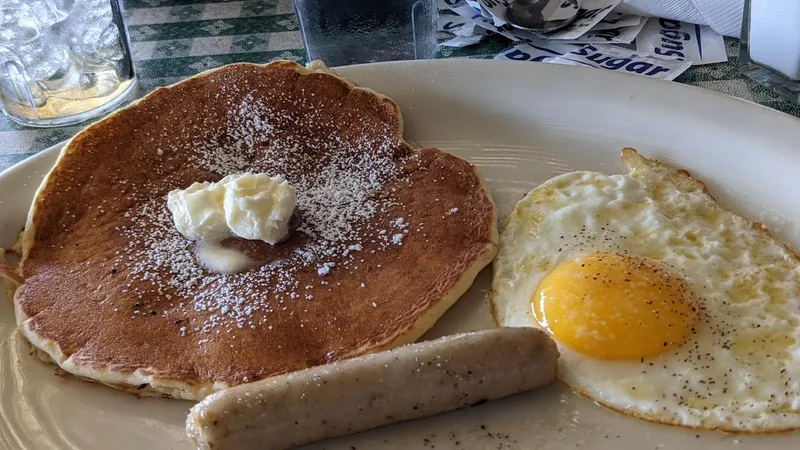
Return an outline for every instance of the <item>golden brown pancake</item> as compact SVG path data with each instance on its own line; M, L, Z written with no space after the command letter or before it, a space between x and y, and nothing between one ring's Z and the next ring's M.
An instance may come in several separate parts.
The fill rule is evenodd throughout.
M495 253L497 237L494 203L473 165L437 149L413 149L403 141L401 110L389 99L323 70L311 71L286 61L266 65L236 64L208 72L154 92L138 102L87 128L71 140L38 192L23 237L22 284L14 296L18 325L41 357L80 377L144 394L197 399L221 388L404 344L418 339L464 292ZM166 206L166 193L174 189L240 172L259 172L283 176L297 189L298 199L289 239L277 245L231 238L222 244L242 251L258 264L241 273L223 275L207 271L194 257L196 243L186 240L175 230Z

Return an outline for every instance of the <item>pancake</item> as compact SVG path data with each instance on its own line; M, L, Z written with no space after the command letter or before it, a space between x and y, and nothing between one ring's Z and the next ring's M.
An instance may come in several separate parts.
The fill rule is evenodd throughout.
M401 110L389 98L355 85L324 68L312 70L282 60L265 65L237 64L216 69L156 91L79 133L67 145L37 193L22 239L21 285L13 298L18 326L42 358L81 378L141 394L197 400L226 387L394 347L419 339L469 287L479 271L492 260L497 247L496 212L491 196L472 164L437 149L414 149L403 140ZM288 240L273 247L263 242L230 238L221 243L244 253L258 264L244 272L226 275L209 272L195 260L195 245L177 233L165 204L167 191L241 172L258 172L284 176L299 192Z

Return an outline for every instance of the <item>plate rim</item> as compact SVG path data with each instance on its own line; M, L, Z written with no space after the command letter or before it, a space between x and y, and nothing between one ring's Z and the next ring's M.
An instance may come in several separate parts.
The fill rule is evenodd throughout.
M16 171L25 170L28 165L36 163L41 160L51 156L51 153L60 151L70 140L71 138L59 142L56 144L39 151L12 165L0 171L0 180L8 176L13 175Z
M365 70L375 67L390 66L402 67L407 66L413 67L417 66L482 65L490 66L499 65L506 65L515 69L527 66L535 67L535 70L582 73L610 80L622 77L630 82L651 86L660 86L666 89L683 90L701 94L705 96L734 103L741 107L750 108L754 107L762 112L785 118L800 126L800 118L756 102L702 87L675 81L663 80L635 74L578 66L556 64L534 61L523 61L484 59L463 59L450 58L446 59L390 61L360 64L331 68L347 77L347 72L355 69L356 71ZM590 80L593 84L596 80Z

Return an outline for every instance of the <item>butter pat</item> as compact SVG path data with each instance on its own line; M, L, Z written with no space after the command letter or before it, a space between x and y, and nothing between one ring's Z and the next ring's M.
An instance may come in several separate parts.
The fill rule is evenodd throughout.
M206 240L198 243L196 250L196 254L199 261L207 268L213 272L226 274L240 272L248 268L252 263L249 257L243 253L233 249L225 248L218 242Z
M167 206L172 214L173 221L177 230L188 239L197 240L206 238L219 240L231 236L230 230L226 222L223 206L225 190L222 185L207 182L199 183L195 182L185 190L174 190L168 193Z
M246 174L230 175L220 181L225 187L225 192L223 204L226 222L232 233L245 239L264 241L273 245L283 240L288 234L289 222L296 204L296 192L285 179L279 176L275 177L269 177L264 174Z
M296 192L282 176L270 177L265 174L244 173L227 176L215 183L194 183L185 190L173 190L168 194L167 206L171 213L176 229L187 238L193 240L219 240L233 236L254 240L261 240L273 245L287 238L290 218L296 205Z

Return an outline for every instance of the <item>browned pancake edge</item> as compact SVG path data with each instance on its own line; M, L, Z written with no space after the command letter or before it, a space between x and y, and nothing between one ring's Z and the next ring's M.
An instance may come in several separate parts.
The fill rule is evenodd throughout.
M43 360L50 359L72 375L142 394L197 399L225 387L412 342L425 333L470 286L478 272L492 260L497 248L496 211L485 183L470 163L437 149L414 149L402 139L402 116L395 102L371 90L360 88L320 66L308 70L292 62L280 61L264 65L236 64L209 71L152 93L77 134L67 145L37 193L22 239L23 258L19 270L24 282L13 296L18 325ZM232 171L286 172L288 179L308 188L305 202L300 202L289 240L276 246L233 238L222 243L246 253L260 264L243 274L220 277L187 259L195 244L177 239L175 230L164 224L165 192L198 181L215 181ZM326 211L356 219L350 228L326 215Z

